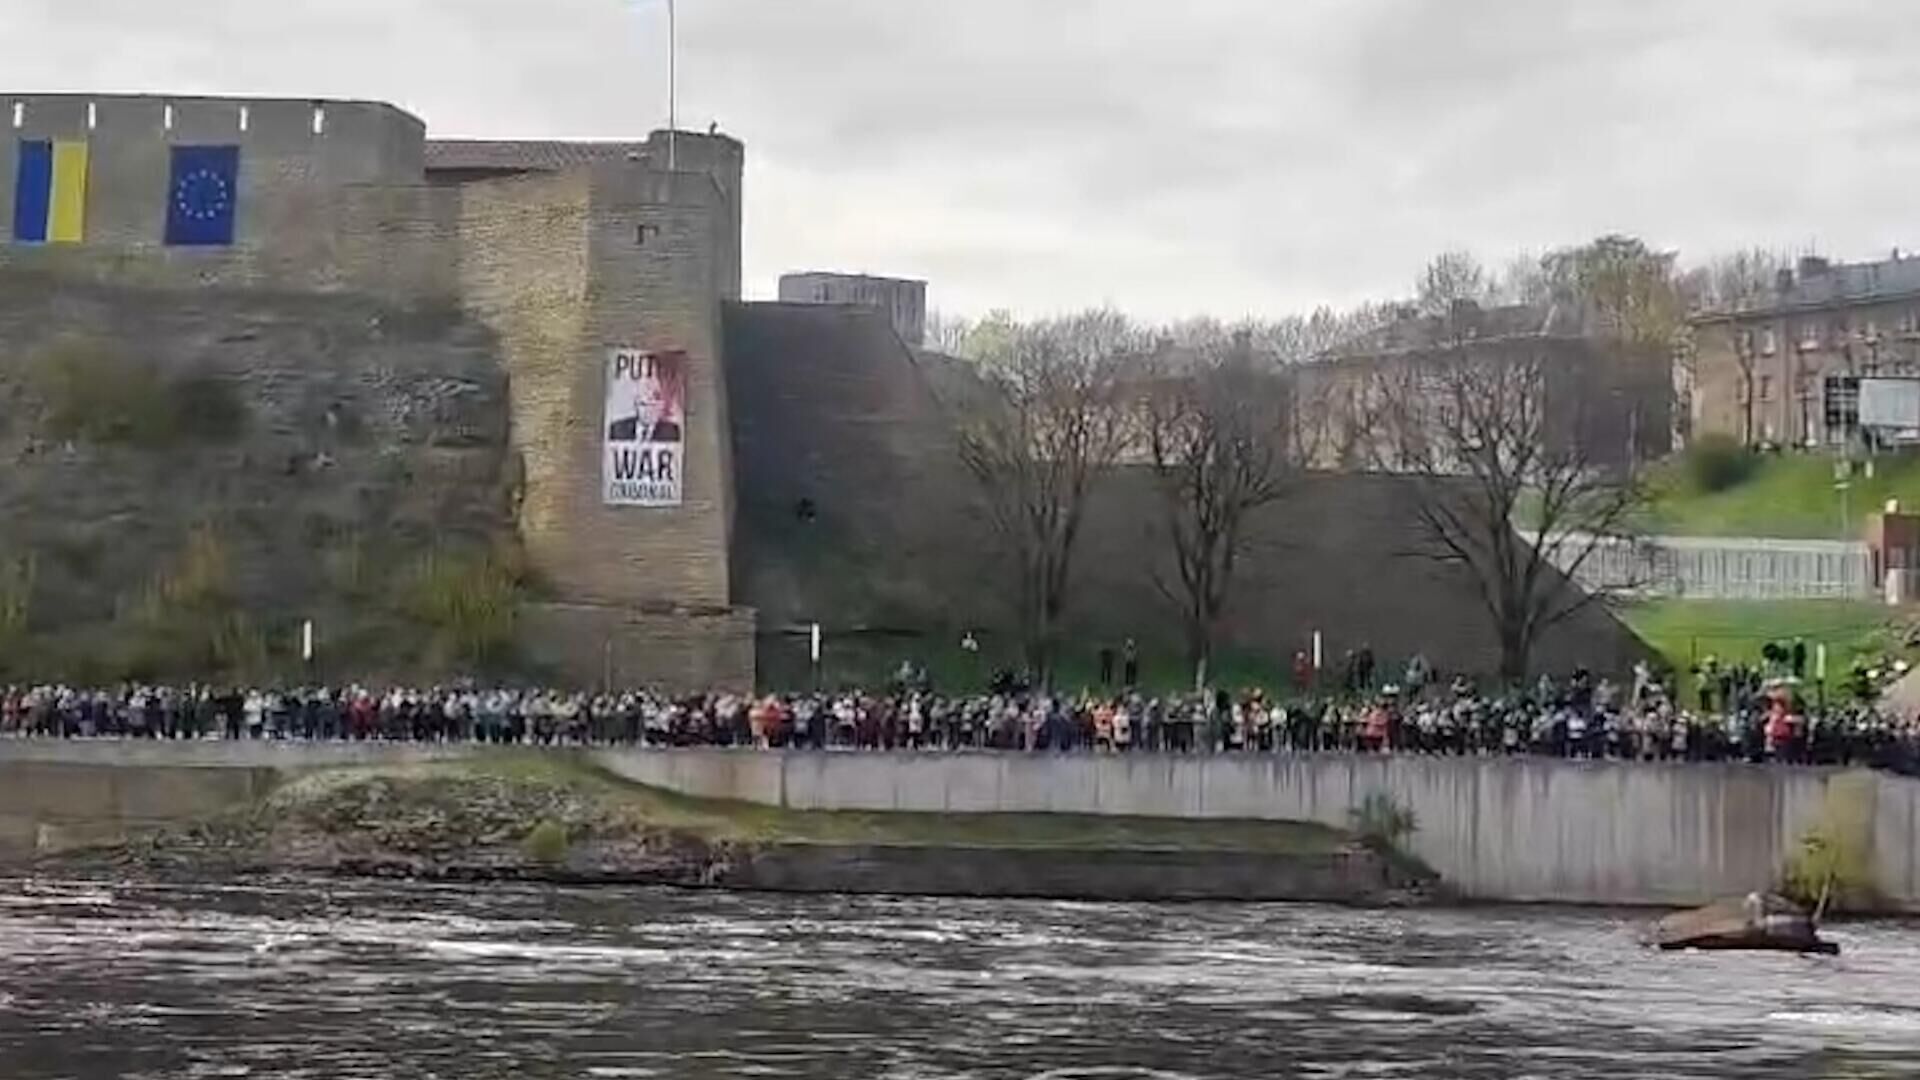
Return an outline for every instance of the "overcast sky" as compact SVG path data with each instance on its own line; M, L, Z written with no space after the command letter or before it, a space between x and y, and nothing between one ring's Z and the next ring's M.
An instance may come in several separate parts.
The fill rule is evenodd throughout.
M1861 259L1920 243L1920 17L1899 0L679 0L681 124L702 131L711 120L747 143L747 290L769 296L782 269L825 268L926 277L934 307L969 313L1000 306L1033 313L1106 302L1145 316L1277 314L1405 293L1424 260L1439 249L1470 248L1489 260L1622 230L1691 256L1751 244ZM330 96L388 99L421 115L435 135L539 137L634 137L665 121L666 0L0 0L9 47L0 89Z

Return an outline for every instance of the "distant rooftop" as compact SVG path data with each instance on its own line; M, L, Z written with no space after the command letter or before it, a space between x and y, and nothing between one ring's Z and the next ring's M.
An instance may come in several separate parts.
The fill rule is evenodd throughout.
M1728 310L1703 312L1696 317L1709 320L1722 319L1735 315L1817 309L1863 303L1920 294L1920 256L1901 253L1897 248L1889 259L1855 263L1835 263L1817 256L1802 257L1793 269L1781 268L1773 289L1765 295Z
M871 274L821 270L790 271L781 275L782 280L808 281L827 280L851 283L860 282L870 282L890 284L924 285L928 283L923 279Z

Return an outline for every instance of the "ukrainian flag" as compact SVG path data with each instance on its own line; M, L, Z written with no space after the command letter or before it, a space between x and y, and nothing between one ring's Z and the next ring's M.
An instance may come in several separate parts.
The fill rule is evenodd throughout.
M83 238L89 159L87 143L80 141L21 141L18 146L13 235L16 241L35 243L80 243Z

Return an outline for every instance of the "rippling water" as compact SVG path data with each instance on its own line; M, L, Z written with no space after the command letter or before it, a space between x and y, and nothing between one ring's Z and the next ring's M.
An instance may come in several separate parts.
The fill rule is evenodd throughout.
M1882 924L1839 928L1843 958L1661 954L1636 947L1641 915L1509 909L1383 913L1300 906L1123 906L1061 903L753 896L690 892L314 883L232 888L0 880L0 1075L12 1080L64 1077L560 1077L1043 1078L1210 1077L1909 1077L1920 1073L1920 929Z

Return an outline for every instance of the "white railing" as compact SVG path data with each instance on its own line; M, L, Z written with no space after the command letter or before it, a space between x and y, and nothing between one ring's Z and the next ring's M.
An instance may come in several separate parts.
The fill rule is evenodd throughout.
M1572 575L1584 588L1650 596L1705 599L1868 599L1874 595L1868 546L1860 542L1733 537L1648 536L1630 540L1602 539ZM1563 571L1586 547L1583 537L1571 537L1560 548L1559 562Z

